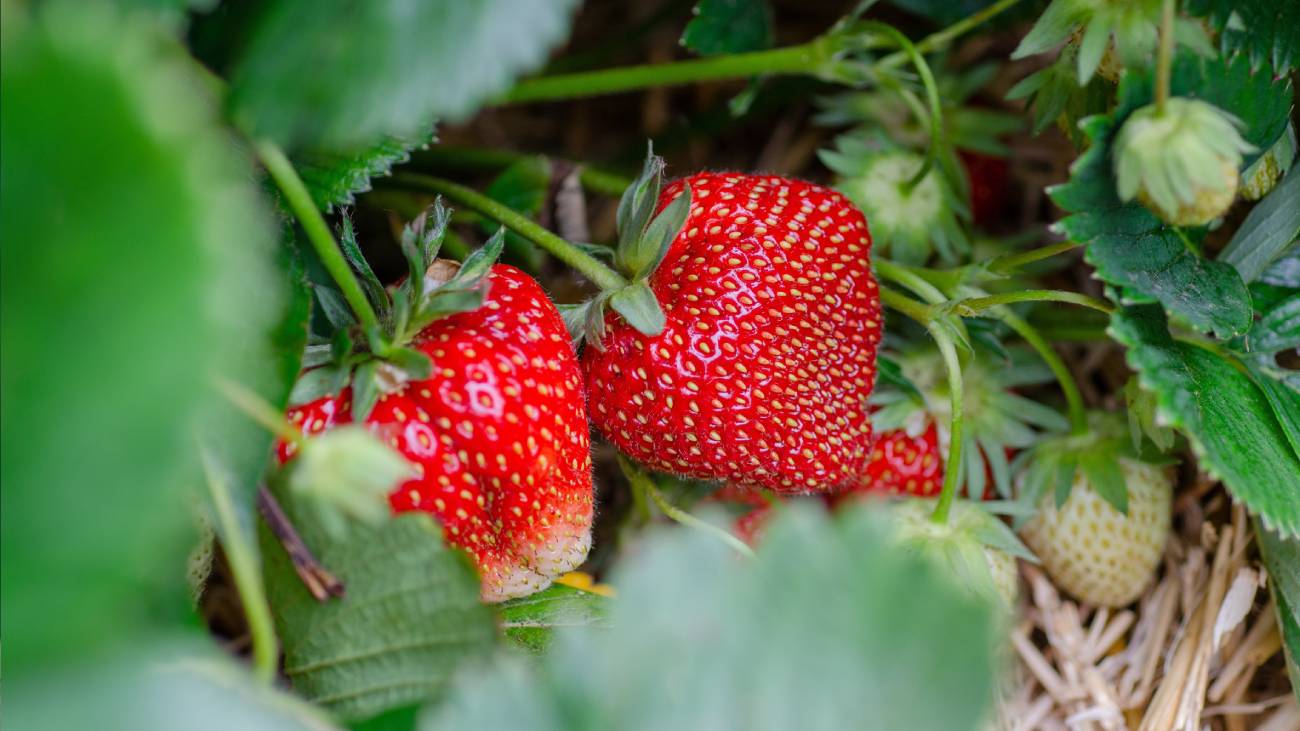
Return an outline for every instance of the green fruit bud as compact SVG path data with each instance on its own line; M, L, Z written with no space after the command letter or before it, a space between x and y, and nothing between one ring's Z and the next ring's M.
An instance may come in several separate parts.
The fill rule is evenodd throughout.
M1168 100L1163 110L1154 104L1139 109L1130 116L1121 129L1115 143L1114 162L1119 197L1125 201L1136 198L1166 222L1179 226L1204 225L1223 215L1235 198L1243 154L1255 150L1239 135L1240 120L1203 101L1176 97Z

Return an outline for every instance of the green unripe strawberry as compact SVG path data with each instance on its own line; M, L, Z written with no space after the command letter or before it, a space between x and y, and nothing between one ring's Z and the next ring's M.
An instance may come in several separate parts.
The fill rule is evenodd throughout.
M1114 160L1118 196L1125 201L1136 198L1166 222L1178 226L1198 226L1207 224L1225 213L1235 198L1243 154L1254 150L1239 134L1240 121L1214 106L1199 100L1176 97L1167 100L1163 109L1155 103L1135 111L1122 126L1115 143Z
M1051 491L1042 495L1039 513L1023 527L1021 534L1058 587L1081 601L1098 606L1121 607L1133 602L1151 581L1163 554L1170 530L1172 482L1167 468L1126 458L1119 458L1118 462L1127 495L1127 513L1121 513L1092 486L1085 469L1076 470L1068 499L1058 507Z

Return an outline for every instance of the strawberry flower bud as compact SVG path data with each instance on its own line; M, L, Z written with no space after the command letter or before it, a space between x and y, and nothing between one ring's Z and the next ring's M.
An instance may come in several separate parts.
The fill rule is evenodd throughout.
M1114 149L1114 164L1119 197L1125 201L1136 198L1166 222L1178 226L1204 226L1226 212L1236 195L1242 155L1255 149L1240 136L1241 121L1204 101L1176 97L1168 100L1163 110L1153 103L1134 112L1120 130Z

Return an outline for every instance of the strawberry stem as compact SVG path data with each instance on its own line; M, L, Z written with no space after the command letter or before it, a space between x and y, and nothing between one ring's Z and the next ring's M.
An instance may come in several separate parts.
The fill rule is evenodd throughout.
M1029 264L1067 252L1079 247L1080 243L1072 241L1068 241L1046 246L1015 254L996 257L985 262L983 268L994 274L1004 275L1012 273Z
M378 330L380 326L377 316L351 269L339 246L306 186L283 151L271 141L263 140L254 144L257 155L282 193L290 209L301 224L322 263L336 283L365 331Z
M1045 301L1075 304L1110 314L1114 312L1114 307L1103 300L1079 293L1059 290L1050 290L1032 289L950 301L946 304L954 312L963 316L975 316L982 311L1002 305L1024 302L1040 302Z
M1163 0L1157 63L1156 86L1156 106L1158 115L1163 114L1170 94L1171 71L1174 39L1175 0Z
M620 466L634 491L641 491L651 499L665 516L677 523L698 530L716 537L742 555L751 558L755 556L753 550L741 540L726 530L702 520L672 505L661 493L650 476L621 454L618 457Z
M616 271L520 213L470 188L444 179L412 173L400 173L392 178L393 182L406 187L439 194L452 201L498 222L542 248L581 273L604 291L620 290L628 285L628 281Z
M930 139L923 164L904 185L905 192L909 192L927 176L937 161L944 129L939 92L930 67L915 45L903 34L892 26L876 21L866 21L856 24L860 28L885 35L896 43L915 68L925 90L929 109L922 109L914 94L900 84L892 84L901 95L921 124L928 123Z
M932 519L937 524L945 524L962 477L961 473L963 440L963 382L961 366L954 344L946 332L936 324L931 324L929 330L942 356L948 377L950 397L950 416L948 450L942 487Z
M520 103L569 99L708 81L743 79L761 75L811 75L835 81L861 83L862 70L837 57L846 28L837 28L807 43L773 50L727 55L661 64L648 64L586 72L538 77L521 81L503 99L503 103ZM1000 0L978 12L915 43L914 48L918 54L928 53L946 46L955 39L1020 2L1020 0ZM879 72L895 68L909 60L910 55L905 49L883 57L871 65L871 71Z
M330 598L337 598L345 596L345 585L321 565L307 546L271 492L264 485L258 487L257 504L259 513L286 552L297 575L315 599L322 602Z
M883 304L901 313L922 325L928 325L931 318L931 312L927 306L910 298L895 290L884 285L879 285L880 298Z
M1072 434L1086 434L1089 428L1083 398L1073 375L1048 341L1042 336L1040 332L1013 312L1006 310L999 317L1029 345L1036 351L1056 377L1066 399Z
M253 674L261 682L270 686L274 681L278 664L279 646L273 623L271 610L266 596L262 573L250 536L245 534L242 523L238 518L231 492L209 453L203 449L202 458L206 481L215 511L217 529L247 621L251 638Z
M517 162L537 156L514 151L450 146L440 144L431 146L429 150L417 153L415 160L420 167L427 166L440 171L477 172L492 172L502 170ZM620 174L589 166L582 162L548 158L556 162L579 166L579 180L584 188L592 192L617 198L633 183L632 179Z

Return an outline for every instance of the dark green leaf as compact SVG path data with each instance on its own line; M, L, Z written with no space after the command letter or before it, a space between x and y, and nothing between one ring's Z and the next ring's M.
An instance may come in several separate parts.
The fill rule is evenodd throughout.
M500 605L501 624L507 638L526 650L539 653L546 651L559 628L578 627L609 627L608 617L613 600L603 595L559 584L555 584L533 595L512 600Z
M650 286L644 281L635 282L616 292L609 299L609 306L618 313L634 328L645 335L656 336L662 332L666 323L665 316Z
M347 385L350 369L338 366L326 365L309 370L303 373L294 385L289 397L287 405L301 405L328 396L337 394Z
M1105 501L1122 514L1127 514L1128 500L1128 489L1116 454L1098 451L1081 454L1078 466L1085 476L1089 484Z
M1270 194L1253 209L1234 234L1232 239L1218 259L1235 267L1245 282L1254 282L1287 247L1300 238L1300 166L1295 166Z
M1235 498L1272 528L1290 536L1300 532L1300 457L1293 448L1269 401L1247 374L1239 370L1239 365L1205 349L1171 339L1159 310L1148 306L1127 308L1112 316L1111 336L1127 347L1127 363L1138 372L1142 387L1155 392L1162 420L1187 434L1201 461L1201 468L1221 478Z
M284 672L298 694L348 721L366 718L392 708L436 699L461 666L483 656L494 644L496 629L490 610L479 602L479 586L473 570L465 556L446 547L432 518L423 514L401 515L374 528L355 525L344 540L333 539L309 513L300 509L291 496L282 496L283 507L317 557L346 586L346 597L319 602L301 584L286 554L264 526L261 536L270 598L284 651Z
M310 149L363 150L386 136L411 139L425 132L433 118L465 119L486 100L507 90L518 75L539 67L551 49L566 37L574 0L430 0L418 3L384 0L356 3L276 0L266 3L232 68L230 103L239 122L256 135Z
M215 374L274 382L276 366L266 339L283 312L283 280L274 272L274 223L257 196L251 164L225 133L183 52L148 20L125 21L103 3L5 7L0 65L0 350L0 446L4 507L0 514L0 575L6 684L18 681L40 664L94 651L105 643L136 641L143 626L176 621L185 601L177 563L189 544L191 486L200 484L194 430L219 403L210 381ZM232 444L265 445L270 437L248 421L230 422ZM243 368L250 349L259 355L251 374Z
M699 531L669 530L650 538L612 578L619 591L608 630L584 627L558 632L548 652L533 663L506 656L486 673L470 678L421 727L422 731L521 728L751 729L982 729L996 673L991 652L992 607L964 592L922 558L889 544L881 519L860 505L833 522L818 511L792 505L772 523L754 561L740 563L726 546Z
M682 45L700 55L705 56L748 52L766 49L772 46L772 27L771 12L765 0L699 0L693 10L694 18L688 23L680 40Z
M371 191L373 178L389 175L394 166L409 161L412 150L421 149L432 143L435 137L433 126L406 137L396 136L384 136L378 142L354 152L306 151L294 155L295 166L319 208L328 213L336 206L354 204L356 194Z
M338 239L341 249L351 268L358 278L367 298L382 319L392 307L387 291L370 266L360 248L350 216L345 212L342 216L342 224Z
M340 291L329 285L317 284L311 287L321 311L331 326L337 330L345 330L349 327L357 324L355 316L352 312L350 306Z
M1246 339L1251 352L1273 353L1286 349L1300 348L1300 292L1283 300L1262 313L1261 319L1253 326Z
M1073 214L1057 224L1058 230L1073 240L1088 243L1087 258L1102 279L1121 288L1126 302L1152 298L1199 330L1211 330L1222 336L1240 335L1250 324L1250 300L1242 279L1228 264L1206 260L1197 249L1198 237L1164 225L1138 203L1121 204L1116 194L1110 152L1115 133L1132 111L1148 103L1153 97L1149 75L1128 73L1120 86L1120 103L1114 114L1089 118L1083 128L1094 144L1074 164L1071 181L1050 191L1054 202ZM1287 128L1291 87L1287 81L1273 81L1262 74L1252 74L1244 58L1229 63L1219 59L1206 60L1184 52L1175 61L1171 83L1174 94L1196 96L1238 117L1245 125L1243 137L1258 148L1265 149Z
M886 356L878 356L877 363L878 382L882 384L890 384L900 389L906 394L919 401L924 401L924 396L914 383L904 375L901 368L897 362Z
M1270 64L1273 76L1285 76L1300 60L1300 4L1283 0L1188 0L1187 11L1195 15L1208 17L1220 37L1220 44L1225 54L1242 52L1256 68L1263 63Z

